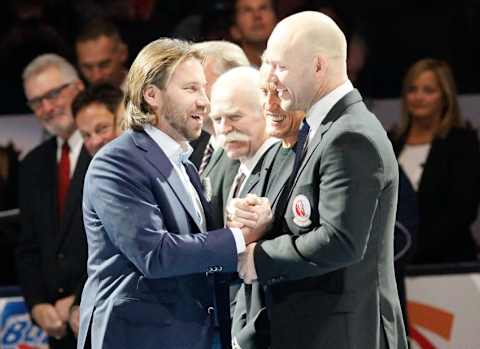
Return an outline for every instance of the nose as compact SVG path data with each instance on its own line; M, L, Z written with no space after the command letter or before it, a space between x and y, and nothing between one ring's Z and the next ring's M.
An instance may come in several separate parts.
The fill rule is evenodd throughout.
M233 130L233 128L230 122L227 118L223 117L222 118L219 127L219 133L223 134L227 134Z
M91 82L93 83L101 81L104 77L104 73L103 70L99 67L96 66L92 68L90 74L91 78Z
M203 111L207 110L210 105L209 98L208 100L207 94L205 89L202 89L199 96L196 101L197 106L200 108L202 108Z

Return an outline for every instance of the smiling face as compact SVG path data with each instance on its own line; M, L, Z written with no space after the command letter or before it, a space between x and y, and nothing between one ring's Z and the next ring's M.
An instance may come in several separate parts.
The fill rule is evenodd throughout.
M306 110L311 106L318 84L315 80L314 67L314 60L309 50L301 41L293 42L287 45L285 43L285 35L290 35L281 29L273 32L268 42L267 49L264 54L264 59L265 69L269 70L269 80L274 82L277 88L278 96L281 101L281 107L286 111Z
M445 104L444 101L444 95L437 78L432 71L427 70L419 74L411 83L407 88L405 97L407 110L413 119L423 119L428 118L432 119L436 118L440 119L444 111Z
M88 151L93 156L102 147L116 137L115 126L115 117L113 113L111 113L105 105L98 103L91 103L77 112L75 120L78 128L84 140L84 144Z
M203 119L208 110L209 102L206 93L206 81L202 65L196 58L189 58L179 64L173 73L165 89L157 96L162 100L157 104L161 107L159 109L160 118L158 127L178 142L194 140L200 136L203 123Z
M25 81L24 86L25 92L28 102L40 123L52 134L60 137L66 139L72 134L75 129L75 125L71 110L71 105L74 98L83 87L82 83L79 80L73 81L64 77L58 68L54 66L51 66L31 76Z
M295 143L298 135L299 128L304 116L303 112L296 111L292 112L287 112L281 108L281 102L275 84L264 80L261 88L263 97L263 109L266 122L266 129L269 136L281 139L284 147L290 147Z

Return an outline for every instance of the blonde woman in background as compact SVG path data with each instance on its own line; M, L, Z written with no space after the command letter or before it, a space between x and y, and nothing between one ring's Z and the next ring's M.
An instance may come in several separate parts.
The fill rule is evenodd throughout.
M446 263L475 260L475 247L470 228L476 217L479 200L480 170L479 144L476 131L465 125L458 106L456 86L451 69L446 62L433 59L423 59L412 65L405 76L402 93L402 112L400 125L393 133L393 143L400 164L405 171L417 194L419 213L419 224L416 253L414 259L415 264Z

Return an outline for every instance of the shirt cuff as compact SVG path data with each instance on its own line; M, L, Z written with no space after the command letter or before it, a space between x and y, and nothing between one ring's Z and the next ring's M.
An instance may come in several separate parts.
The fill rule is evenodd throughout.
M239 255L244 252L245 252L246 248L245 240L242 232L241 229L237 228L230 228L234 237L235 242L237 250L237 254Z

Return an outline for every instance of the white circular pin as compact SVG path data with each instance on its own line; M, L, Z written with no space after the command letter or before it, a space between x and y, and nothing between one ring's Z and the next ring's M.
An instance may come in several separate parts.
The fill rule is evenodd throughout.
M293 221L297 226L304 227L308 226L312 223L310 219L311 213L311 207L310 203L308 199L305 195L298 195L293 199L292 209L294 217Z

